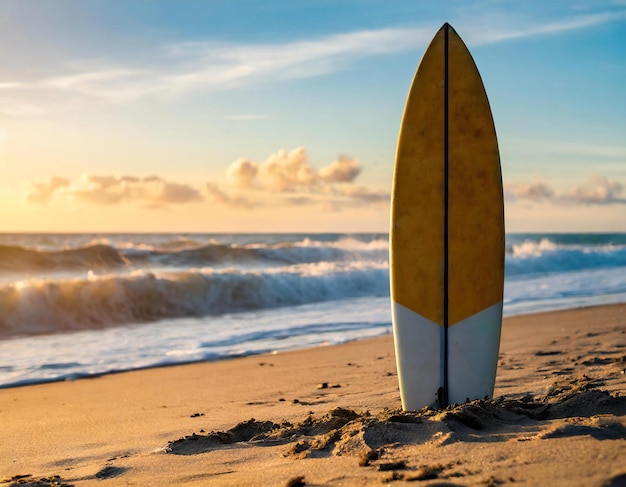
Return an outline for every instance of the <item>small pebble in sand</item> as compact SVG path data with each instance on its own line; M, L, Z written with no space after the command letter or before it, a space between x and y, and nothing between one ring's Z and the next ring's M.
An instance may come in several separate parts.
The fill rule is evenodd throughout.
M294 399L291 401L295 404L299 404L300 402L300 400L298 399Z
M326 389L328 388L328 384L327 382L323 382L323 383L318 384L317 389Z

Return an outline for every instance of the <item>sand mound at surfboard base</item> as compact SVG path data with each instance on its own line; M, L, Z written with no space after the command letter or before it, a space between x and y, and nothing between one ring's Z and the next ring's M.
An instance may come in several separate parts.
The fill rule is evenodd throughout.
M385 409L375 414L366 411L361 413L338 407L319 417L311 414L298 423L247 420L226 431L215 431L205 434L192 434L169 443L165 451L179 455L194 455L234 445L267 446L289 445L281 455L296 458L302 458L351 455L361 458L364 464L382 457L384 453L400 447L430 443L439 446L460 442L494 442L514 440L545 439L568 436L588 435L600 439L626 438L626 398L596 388L597 383L585 376L553 384L543 397L535 398L529 395L516 398L501 397L494 400L478 400L452 406L442 411L427 408L413 412Z

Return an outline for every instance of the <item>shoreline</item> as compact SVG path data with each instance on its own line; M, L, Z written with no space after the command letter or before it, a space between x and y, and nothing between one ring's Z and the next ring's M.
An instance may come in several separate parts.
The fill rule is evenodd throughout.
M304 475L306 485L378 485L385 481L401 482L429 472L433 480L423 480L423 485L445 482L449 485L499 485L513 480L520 485L609 485L626 474L626 304L508 317L504 322L495 397L492 401L477 401L444 411L401 412L391 335L342 344L266 355L102 375L91 380L76 380L0 389L0 419L4 437L0 445L0 480L10 485L39 485L35 482L51 478L68 485L99 485L103 479L114 479L110 485L285 485L290 480Z
M234 360L250 357L272 356L277 354L281 354L306 350L313 350L322 347L330 347L348 344L356 341L371 340L392 336L393 332L391 331L375 337L357 338L347 340L341 343L328 345L319 345L311 347L300 347L277 351L252 352L252 353L221 357L211 360L204 359L184 361L143 366L127 369L123 369L94 373L76 374L70 377L64 377L45 379L40 380L36 379L16 382L17 383L0 384L0 390L40 385L45 384L61 382L71 382L86 379L94 379L104 376L122 374L127 372L131 372L196 364L207 363L211 363ZM571 308L566 308L509 315L503 315L503 326L506 321L521 317L531 317L535 316L540 317L551 314L564 312L588 310L596 308L615 307L626 305L626 302L620 303L601 304ZM43 334L31 336L43 336L58 335L60 334ZM30 334L25 336L19 336L13 338L31 338ZM64 332L63 334L71 335L73 332ZM136 323L129 326L138 326ZM9 340L12 338L8 338L4 340Z

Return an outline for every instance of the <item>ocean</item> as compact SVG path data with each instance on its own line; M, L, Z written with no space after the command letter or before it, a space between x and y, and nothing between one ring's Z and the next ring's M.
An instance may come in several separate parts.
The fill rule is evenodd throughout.
M392 333L389 299L388 234L375 234L0 234L0 387L63 380L155 366L211 360L342 343ZM510 315L622 302L626 302L626 234L507 234L504 315Z

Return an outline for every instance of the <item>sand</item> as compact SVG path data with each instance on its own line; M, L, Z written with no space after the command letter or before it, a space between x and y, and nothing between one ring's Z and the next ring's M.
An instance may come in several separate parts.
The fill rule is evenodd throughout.
M409 413L401 412L391 336L293 352L108 375L102 377L0 390L0 485L215 485L250 486L378 485L387 482L397 485L519 485L626 486L626 304L507 318L504 323L495 399L454 406L445 411L425 410Z

